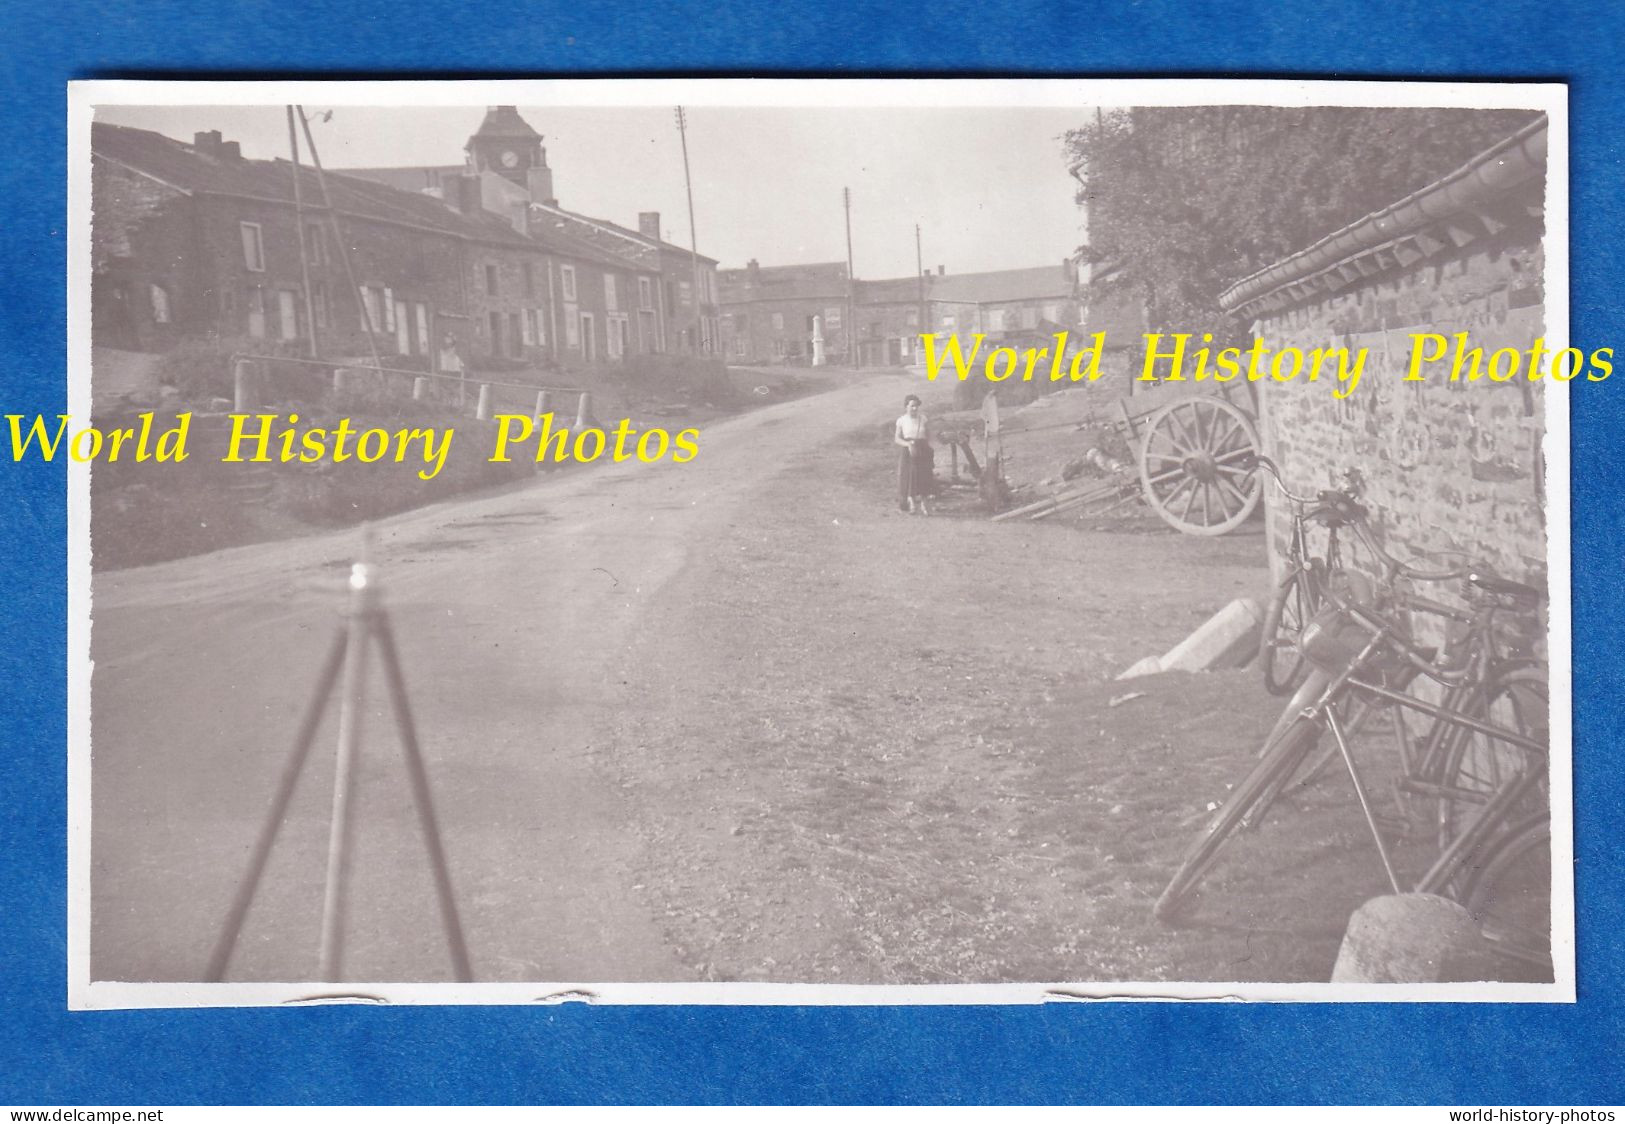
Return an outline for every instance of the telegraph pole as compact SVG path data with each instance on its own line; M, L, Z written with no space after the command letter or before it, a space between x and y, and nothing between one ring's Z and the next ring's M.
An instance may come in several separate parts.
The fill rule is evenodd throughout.
M847 324L848 357L849 365L855 368L860 365L857 343L858 335L855 314L855 277L853 259L851 228L851 189L843 187L843 195L848 262Z
M374 369L381 369L381 360L376 339L376 329L366 308L365 297L357 281L348 244L339 223L338 211L333 205L321 162L303 106L296 106L295 109L323 198L323 203L342 261L350 289L355 295L364 325Z
M918 289L919 313L919 327L922 334L928 330L928 319L925 284L925 277L923 269L923 255L921 247L921 227L915 224L917 260L916 274Z
M701 298L700 271L697 252L697 236L695 228L693 199L688 152L686 144L686 115L683 107L677 106L675 114L680 135L687 195L688 215L690 221L693 298L695 311L695 338L693 342L696 351L700 350L700 338Z
M307 251L301 180L302 172L295 122L294 107L290 105L285 108L290 144L297 232L307 325L309 332L309 347L311 358L319 357L314 300Z

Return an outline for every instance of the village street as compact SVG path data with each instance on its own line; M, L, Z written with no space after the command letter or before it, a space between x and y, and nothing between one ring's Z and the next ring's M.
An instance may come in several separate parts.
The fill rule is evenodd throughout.
M521 981L750 980L862 983L1187 979L1326 979L1348 911L1381 885L1346 801L1288 819L1313 822L1315 848L1280 833L1217 873L1204 921L1191 930L1158 926L1149 908L1210 803L1243 771L1277 711L1250 670L1112 683L1123 666L1166 649L1235 596L1262 596L1266 579L1258 525L1221 538L898 513L888 424L918 379L887 372L706 427L694 463L576 469L379 523L377 557L424 747L477 979ZM360 538L355 531L236 549L97 577L94 602L92 979L199 980L344 605L343 582ZM360 980L442 980L450 972L405 776L375 665L368 691L347 971ZM232 979L306 980L314 977L335 736L330 714L240 942Z

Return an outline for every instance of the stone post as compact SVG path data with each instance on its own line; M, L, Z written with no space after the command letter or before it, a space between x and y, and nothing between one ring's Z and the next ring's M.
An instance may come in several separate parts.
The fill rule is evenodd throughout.
M234 413L248 413L255 407L254 383L255 365L250 359L238 358L233 365Z
M1436 895L1411 893L1378 897L1366 902L1352 915L1330 980L1335 983L1415 983L1475 981L1493 978L1492 956L1471 915L1458 903Z

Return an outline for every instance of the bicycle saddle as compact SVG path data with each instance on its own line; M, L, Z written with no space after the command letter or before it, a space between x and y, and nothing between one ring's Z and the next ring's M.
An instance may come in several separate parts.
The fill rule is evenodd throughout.
M1520 582L1499 577L1486 571L1474 571L1468 572L1467 581L1474 586L1491 593L1517 598L1538 603L1546 600L1546 592L1540 588Z
M1317 508L1311 517L1319 520L1330 527L1339 527L1365 521L1369 511L1346 492L1340 490L1326 489L1319 492L1317 496Z

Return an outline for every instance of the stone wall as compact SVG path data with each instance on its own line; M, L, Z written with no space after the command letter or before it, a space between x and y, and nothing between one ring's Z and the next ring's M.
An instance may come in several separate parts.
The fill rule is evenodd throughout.
M1411 333L1470 334L1470 344L1489 354L1508 345L1526 351L1543 334L1540 231L1525 226L1380 279L1372 278L1332 298L1274 315L1256 328L1269 346L1369 348L1363 380L1345 401L1333 397L1334 383L1258 383L1261 439L1294 491L1304 493L1339 484L1343 470L1357 467L1364 475L1373 528L1386 549L1403 560L1455 549L1511 578L1544 584L1546 549L1542 445L1546 384L1519 377L1505 382L1449 382L1449 361L1427 367L1425 382L1405 382L1412 346ZM1280 577L1288 523L1284 504L1271 502L1268 511L1272 573Z

